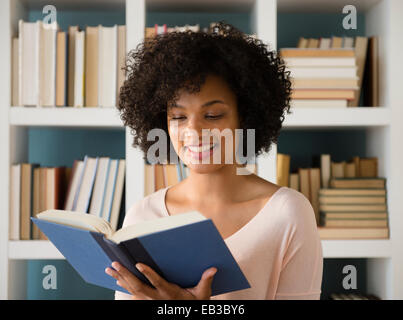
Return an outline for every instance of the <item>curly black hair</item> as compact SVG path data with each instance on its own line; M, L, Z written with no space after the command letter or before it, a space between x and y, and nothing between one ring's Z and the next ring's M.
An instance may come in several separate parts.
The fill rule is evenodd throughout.
M120 90L118 107L123 124L129 127L134 137L132 147L139 147L145 154L154 141L147 141L147 134L151 129L158 128L165 130L168 137L167 118L167 105L178 98L178 92L181 88L190 93L198 92L209 73L220 76L225 80L236 95L240 125L241 129L255 129L255 156L270 150L272 143L277 141L284 117L285 110L290 114L291 83L283 59L260 40L246 34L227 23L220 21L210 32L178 31L158 35L141 43L129 52L124 69L128 75Z

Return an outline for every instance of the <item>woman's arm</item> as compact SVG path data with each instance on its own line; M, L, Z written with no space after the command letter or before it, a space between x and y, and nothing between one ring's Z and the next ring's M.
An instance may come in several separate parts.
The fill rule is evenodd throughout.
M321 242L317 228L316 221L313 209L308 199L301 194L296 198L284 205L283 209L284 216L292 222L288 224L287 230L285 234L287 246L283 258L281 270L275 297L275 299L312 300L319 300L320 298L323 268L323 259Z

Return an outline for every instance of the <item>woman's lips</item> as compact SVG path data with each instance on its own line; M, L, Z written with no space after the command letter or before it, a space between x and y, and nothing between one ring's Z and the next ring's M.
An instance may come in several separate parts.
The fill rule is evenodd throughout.
M192 159L201 160L213 154L217 146L217 144L204 144L206 145L195 146L197 145L192 145L184 146L185 150L185 154L188 154Z

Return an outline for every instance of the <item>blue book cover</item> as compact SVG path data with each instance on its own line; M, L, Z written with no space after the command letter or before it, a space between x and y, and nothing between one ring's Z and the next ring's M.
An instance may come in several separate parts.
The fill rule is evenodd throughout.
M86 282L110 289L128 293L125 289L117 285L115 279L105 273L105 267L111 267L112 261L118 261L146 284L153 286L135 267L136 262L144 263L152 268L165 279L184 288L196 286L205 270L211 267L216 267L217 271L212 281L212 296L228 292L250 288L250 284L232 255L211 219L207 219L181 226L136 237L122 242L118 244L108 239L101 233L76 228L36 218L30 218L48 238Z

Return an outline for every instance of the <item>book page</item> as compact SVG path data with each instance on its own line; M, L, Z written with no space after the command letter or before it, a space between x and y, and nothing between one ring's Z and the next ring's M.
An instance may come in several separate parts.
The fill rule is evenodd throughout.
M117 231L111 237L107 237L111 240L117 243L137 237L144 235L149 234L160 231L166 230L185 225L205 220L207 219L200 213L196 211L185 213L156 219L144 221L133 225L128 226Z
M112 229L109 223L103 219L93 215L86 213L82 213L78 212L61 210L52 209L44 211L37 215L37 218L48 221L68 226L90 231L97 232L104 234L108 237L113 233Z

